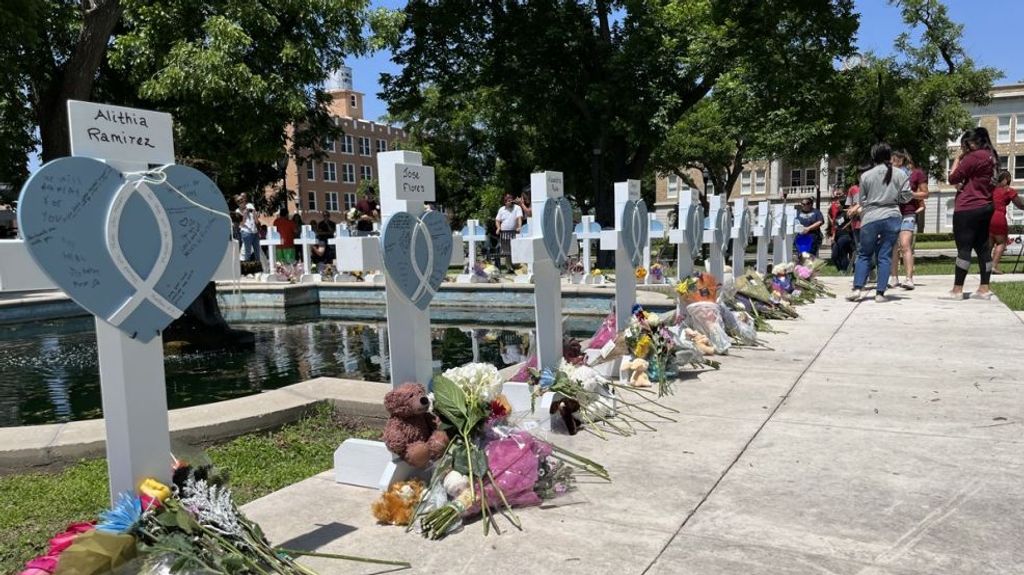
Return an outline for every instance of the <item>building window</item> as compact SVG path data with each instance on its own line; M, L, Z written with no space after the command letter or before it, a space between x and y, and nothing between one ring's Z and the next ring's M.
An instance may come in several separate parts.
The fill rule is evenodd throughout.
M1024 114L1018 114L1015 118L1015 141L1019 143L1024 143Z
M367 137L360 137L359 140L360 155L365 156L371 156L371 139Z
M312 211L316 211L317 209L316 195L314 191L307 191L307 210Z
M339 211L338 198L338 193L329 191L325 193L325 209L328 211L335 212Z
M818 171L814 169L805 169L805 186L817 186L817 179Z
M355 168L354 164L343 164L343 183L355 183Z
M328 152L336 152L335 142L336 141L332 138L329 137L324 139L324 150Z
M670 174L667 179L667 199L677 199L679 190L679 177L675 174Z
M326 182L337 182L336 164L335 162L331 162L323 162L323 180Z
M999 116L997 119L997 137L996 139L997 143L1007 143L1011 141L1011 136L1010 138L1011 130L1010 126L1011 120L1011 116Z
M353 154L353 139L351 135L344 135L342 142L342 153L349 154Z
M382 139L377 139L377 152L379 153L388 151L388 144L386 140Z
M1010 169L1009 160L1010 159L1008 155L1002 155L999 159L999 165L1000 163L999 170L1001 171Z
M752 173L748 170L744 170L741 174L740 183L741 183L740 190L741 195L748 195L752 193Z
M306 172L306 177L308 181L315 181L315 161L311 160L307 163Z
M344 208L346 212L350 210L356 206L357 201L357 197L355 193L351 192L347 192L343 194Z
M1016 155L1014 160L1013 180L1024 180L1024 155Z
M361 165L360 170L361 180L373 180L372 167L368 165Z
M791 170L791 180L790 185L793 187L798 187L802 185L802 170L797 169L795 170Z
M758 169L755 173L755 194L766 194L766 169Z
M350 104L352 108L356 108L358 103L357 96L355 95L350 95Z

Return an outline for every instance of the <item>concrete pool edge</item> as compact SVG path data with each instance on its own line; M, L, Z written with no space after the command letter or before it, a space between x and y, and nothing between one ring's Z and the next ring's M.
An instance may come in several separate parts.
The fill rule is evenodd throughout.
M321 377L277 389L239 398L168 411L172 441L189 445L203 445L249 433L272 429L297 420L320 403L329 402L338 413L371 427L383 428L387 415L383 405L384 396L392 386L374 382ZM0 475L37 471L57 470L80 460L105 456L105 430L102 418L65 423L0 428Z

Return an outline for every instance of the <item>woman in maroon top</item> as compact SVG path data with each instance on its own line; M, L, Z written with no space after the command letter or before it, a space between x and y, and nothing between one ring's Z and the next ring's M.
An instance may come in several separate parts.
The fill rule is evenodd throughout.
M993 274L1001 274L999 267L1000 261L1006 247L1008 236L1007 207L1011 202L1020 209L1024 209L1024 201L1019 196L1017 191L1010 186L1011 177L1009 172L1004 170L998 176L998 187L993 191L994 209L989 228L990 242L993 247L992 257L993 261Z
M955 277L953 289L944 299L964 300L963 287L969 270L972 251L977 253L980 271L980 287L971 297L975 299L992 299L989 285L992 268L991 253L988 247L989 227L994 210L993 199L994 181L999 164L998 155L985 128L978 127L965 133L961 139L962 151L954 163L948 179L950 184L958 187L954 205L953 232L958 253L955 266Z

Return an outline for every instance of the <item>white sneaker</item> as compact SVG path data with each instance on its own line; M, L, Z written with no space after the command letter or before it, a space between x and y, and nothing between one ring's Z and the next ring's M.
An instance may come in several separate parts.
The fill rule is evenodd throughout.
M941 300L962 301L967 298L965 293L959 293L949 292L938 297Z
M975 292L971 294L970 299L990 301L994 294L990 291L988 292Z
M863 290L854 290L846 296L846 300L853 302L858 302L862 299L863 295Z
M876 303L884 303L888 301L888 298L883 294L876 294L875 298L874 299Z
M908 279L902 284L902 288L906 290L911 290L915 289L914 283L912 279Z

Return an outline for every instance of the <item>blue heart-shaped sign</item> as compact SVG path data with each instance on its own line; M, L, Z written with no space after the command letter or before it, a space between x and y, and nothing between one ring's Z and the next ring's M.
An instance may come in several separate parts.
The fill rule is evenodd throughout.
M704 220L703 207L699 204L694 204L689 206L686 218L686 234L687 244L690 250L691 258L697 258L701 253L701 249L703 241L703 224Z
M389 287L394 286L419 309L425 311L444 279L451 257L453 243L451 230L444 216L440 212L430 211L417 218L406 212L399 212L389 218L384 227L381 238L384 268L389 281Z
M567 261L573 238L572 206L565 197L546 199L541 222L541 226L545 248L556 267L561 267Z
M730 223L730 215L728 209L722 208L717 211L716 218L716 226L714 232L715 242L723 252L727 250L731 234Z
M147 343L188 307L212 278L224 256L230 234L230 221L222 194L209 177L190 167L172 165L150 172L128 176L102 162L88 157L65 157L47 163L24 184L19 201L19 226L31 256L53 282L84 309L142 341Z
M734 213L733 229L737 230L737 236L738 244L734 244L734 250L736 245L745 247L749 242L751 234L752 223L749 212L745 207L741 208L738 207L736 215Z
M622 241L633 267L639 267L643 262L643 252L648 243L649 231L649 224L648 213L645 202L641 200L630 200L625 203L622 215Z

